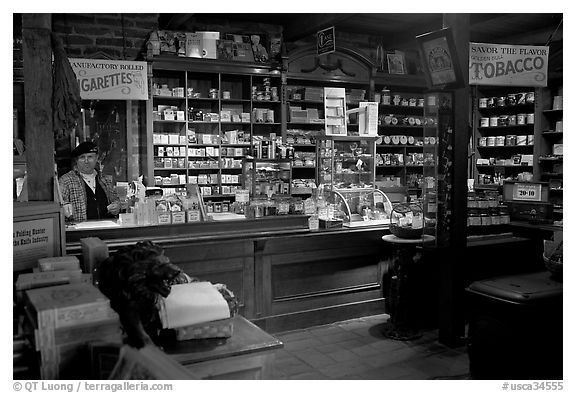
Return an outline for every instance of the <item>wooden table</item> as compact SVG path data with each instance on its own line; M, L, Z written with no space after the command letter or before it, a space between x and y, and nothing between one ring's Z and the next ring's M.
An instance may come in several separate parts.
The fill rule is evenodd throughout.
M240 315L236 315L233 320L233 332L231 337L226 339L199 339L166 343L162 345L165 353L172 357L181 364L190 369L202 379L272 379L272 364L274 360L276 350L283 347L283 343L255 325Z

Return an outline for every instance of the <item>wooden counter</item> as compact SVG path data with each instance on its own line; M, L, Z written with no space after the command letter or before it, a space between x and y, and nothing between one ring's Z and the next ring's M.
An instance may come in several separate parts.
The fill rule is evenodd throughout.
M67 254L82 256L80 239L86 237L99 237L107 244L111 253L120 247L142 240L150 240L163 247L169 259L191 276L217 283L224 283L233 291L240 302L240 314L270 332L284 331L351 318L385 312L382 290L383 263L393 252L382 243L381 237L389 232L386 227L344 228L310 232L307 226L307 216L286 216L253 220L158 226L134 227L67 231Z

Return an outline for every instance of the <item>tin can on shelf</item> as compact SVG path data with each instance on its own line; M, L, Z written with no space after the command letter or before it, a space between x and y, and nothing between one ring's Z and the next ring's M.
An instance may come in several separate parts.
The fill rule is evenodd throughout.
M230 99L231 95L230 91L223 91L222 94L222 98L225 99Z
M418 98L417 102L417 106L419 107L423 107L424 105L424 98Z
M527 92L526 95L526 103L529 104L533 104L535 100L535 96L534 92Z
M479 98L479 102L478 107L481 108L487 108L488 106L488 98Z
M495 139L495 146L504 146L505 144L505 136L496 136Z
M488 146L487 145L487 137L480 137L478 140L478 145L482 147Z
M528 113L526 116L526 124L534 124L535 118L534 113Z
M516 145L516 135L508 135L506 136L505 145L508 146L512 146Z
M417 99L415 98L409 98L409 101L408 99L409 106L414 107L417 105Z
M487 106L488 108L492 108L495 107L495 97L488 97L487 100Z
M515 106L516 104L516 94L508 94L506 100L506 105L509 106Z
M390 90L386 89L383 89L381 93L381 101L383 105L391 105L391 94Z
M492 136L488 137L487 136L487 141L486 146L495 146L496 137Z
M213 88L209 90L209 98L213 99L217 99L218 97L218 89L215 89Z
M498 126L508 126L508 115L500 115L497 122Z
M500 97L497 97L496 100L496 106L499 107L504 107L506 104L506 97L502 97L504 96Z
M516 115L516 121L517 125L525 125L526 123L526 117L527 115L523 113L520 113Z
M513 126L516 125L516 115L509 115L508 118L508 124L509 126Z
M527 136L525 135L517 135L516 140L516 144L519 145L527 145Z
M490 127L494 127L498 126L498 117L496 116L492 116L491 118L490 116L489 125Z
M534 135L527 135L527 145L534 145Z

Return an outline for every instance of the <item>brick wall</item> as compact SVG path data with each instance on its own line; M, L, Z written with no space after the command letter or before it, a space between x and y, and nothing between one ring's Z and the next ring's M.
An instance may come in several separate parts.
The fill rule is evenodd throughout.
M146 52L146 41L150 32L158 27L158 14L52 14L53 31L61 37L66 51L69 57L93 57L96 53L100 52L114 59L137 60L143 60Z

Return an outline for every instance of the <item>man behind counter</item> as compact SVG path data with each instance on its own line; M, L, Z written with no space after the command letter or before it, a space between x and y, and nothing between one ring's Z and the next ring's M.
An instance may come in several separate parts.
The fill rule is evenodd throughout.
M92 219L96 219L111 218L119 214L120 206L119 199L110 179L103 177L96 169L98 153L97 146L93 143L88 141L80 144L72 151L73 169L60 177L59 181L61 194L63 202L72 204L72 214L67 214L66 218L79 222Z

